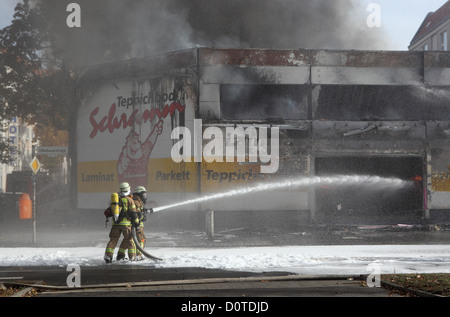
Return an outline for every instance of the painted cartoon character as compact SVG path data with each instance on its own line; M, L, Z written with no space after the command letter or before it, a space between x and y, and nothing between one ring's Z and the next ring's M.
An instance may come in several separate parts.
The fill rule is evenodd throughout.
M160 120L145 141L142 144L139 139L139 135L134 131L132 129L126 139L126 142L122 150L118 160L118 167L119 183L128 182L133 187L144 184L147 184L148 178L148 164L150 156L159 136L163 130L163 120Z

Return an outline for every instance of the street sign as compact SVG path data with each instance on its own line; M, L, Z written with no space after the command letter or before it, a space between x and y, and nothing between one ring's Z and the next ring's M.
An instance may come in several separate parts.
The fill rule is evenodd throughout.
M36 158L38 157L34 157L30 164L30 166L34 174L38 174L37 173L39 170L41 165L38 159Z
M67 155L68 153L68 148L66 147L58 147L48 146L44 146L42 147L37 147L37 153L35 154L42 155L54 156L61 155Z
M36 204L36 177L39 170L41 166L41 164L37 158L36 155L31 162L30 166L33 172L32 178L33 182L33 209L32 207L33 213L33 243L36 243L36 215L37 211Z

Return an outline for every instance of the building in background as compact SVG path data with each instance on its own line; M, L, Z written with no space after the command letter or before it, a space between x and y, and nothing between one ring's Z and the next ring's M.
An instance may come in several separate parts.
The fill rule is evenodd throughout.
M93 67L86 72L80 83L81 99L77 118L77 158L77 188L78 208L98 211L106 206L112 191L117 191L121 180L149 189L150 197L160 206L263 182L272 182L294 177L341 175L367 175L395 177L411 181L412 186L401 192L382 187L364 191L357 185L343 188L330 186L277 190L188 206L158 214L159 219L171 214L182 226L204 222L204 211L215 210L215 219L222 227L273 226L278 222L294 226L300 223L398 223L430 221L450 216L450 117L449 104L450 60L448 52L411 52L242 49L195 48L186 50ZM225 147L235 140L226 133L228 128L270 127L279 128L279 168L275 174L261 174L261 162L238 162L237 157L230 162L209 161L205 160L176 163L170 153L177 142L170 135L178 127L188 127L192 146L200 139L206 147L211 137L202 138L209 127L223 129L221 144ZM202 126L194 124L202 119ZM245 143L247 151L251 143Z
M409 50L414 51L449 51L450 18L450 1L447 1L443 6L436 11L428 13L428 14L410 43Z
M11 161L7 164L0 164L0 192L8 192L7 183L7 176L13 172L17 172L31 169L29 165L32 159L33 135L34 137L33 127L27 124L17 117L15 117L3 124L7 129L3 136L0 131L0 136L8 140L15 147L15 151L11 153L12 157Z

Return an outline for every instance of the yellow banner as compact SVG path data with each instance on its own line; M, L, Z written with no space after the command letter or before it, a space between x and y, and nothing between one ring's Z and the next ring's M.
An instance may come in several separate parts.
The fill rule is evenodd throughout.
M171 158L164 158L162 159L150 159L147 169L147 175L143 175L141 179L145 179L144 183L139 185L145 186L149 192L195 192L197 189L197 175L194 163L174 163ZM123 181L129 180L124 176L119 177L117 169L117 161L100 161L96 162L82 162L78 163L78 193L95 193L114 192L119 190L119 184ZM136 186L140 184L134 184L131 186Z
M78 193L93 193L114 192L118 190L118 186L117 161L102 161L98 162L78 162Z
M446 173L441 172L439 173L433 173L432 176L432 190L438 192L450 192L450 172Z
M198 191L198 174L197 169L198 163L192 162L186 162L176 163L170 158L160 158L158 159L150 159L147 168L147 175L141 175L142 183L141 185L146 187L149 192L158 193L172 193L177 192L194 193ZM276 174L264 174L260 173L260 165L256 164L232 162L211 162L213 163L202 162L201 167L201 191L209 193L233 189L243 186L247 186L258 182L273 181ZM117 161L100 161L96 162L82 162L78 163L78 193L108 193L117 191L121 182L126 180L135 187L140 184L134 184L122 176L118 176Z
M197 192L197 171L195 163L176 163L170 158L162 158L160 159L151 159L148 168L148 191L153 192L165 193L174 192Z
M201 184L202 192L219 192L225 190L235 189L240 186L246 186L266 180L274 175L262 174L260 172L260 164L232 162L213 162L211 163L203 162L201 168Z

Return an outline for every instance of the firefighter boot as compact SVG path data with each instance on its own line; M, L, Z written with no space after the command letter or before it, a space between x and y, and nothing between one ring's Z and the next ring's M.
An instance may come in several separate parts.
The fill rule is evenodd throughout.
M118 261L125 260L125 254L120 252L117 254L116 260Z
M106 263L111 263L112 261L112 257L110 255L106 255L105 254L104 259Z

